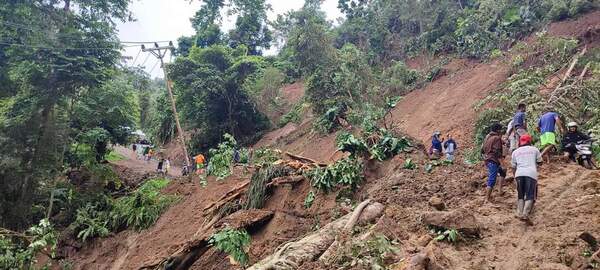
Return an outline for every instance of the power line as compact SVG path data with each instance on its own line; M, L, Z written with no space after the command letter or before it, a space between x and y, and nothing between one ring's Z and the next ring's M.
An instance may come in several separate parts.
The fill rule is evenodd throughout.
M136 55L133 62L132 62L131 66L134 66L136 61L137 61L138 58L141 52L141 48Z
M145 59L141 65L142 66L144 66L150 55L151 54L147 54L146 58Z
M4 42L0 41L0 45L15 46L40 49L55 50L112 50L126 48L131 47L135 47L135 45L126 45L118 47L51 47L43 46L31 45L16 43L12 43Z
M152 68L148 73L151 74L160 61L157 59L157 60Z

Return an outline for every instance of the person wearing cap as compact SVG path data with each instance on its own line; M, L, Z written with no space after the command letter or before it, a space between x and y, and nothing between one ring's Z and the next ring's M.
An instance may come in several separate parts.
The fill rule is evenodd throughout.
M430 158L434 159L438 159L441 155L443 151L443 147L442 145L443 141L444 140L440 139L441 132L437 131L435 131L432 136L432 144L430 150Z
M481 152L484 158L486 166L488 170L488 176L486 194L486 201L492 201L492 192L498 179L499 185L499 194L502 195L502 188L504 184L504 179L506 176L506 171L502 167L501 161L504 157L502 135L503 128L501 124L495 123L490 127L490 131L484 140Z
M546 105L544 108L544 113L538 121L538 126L537 128L540 133L540 149L542 149L542 156L549 164L549 155L551 150L556 149L556 127L558 126L562 133L564 133L561 120L560 119L558 113L554 112L550 105Z
M515 177L517 188L517 217L523 220L528 221L536 199L537 193L537 178L538 180L537 164L542 162L542 156L539 150L531 145L532 138L529 134L525 134L520 137L519 146L512 154L511 163Z
M575 145L580 141L589 140L590 138L589 136L579 131L578 130L578 124L575 122L569 122L567 125L567 131L565 134L561 143L562 148L564 152L564 157L572 161L575 161L575 154L577 153L577 149Z

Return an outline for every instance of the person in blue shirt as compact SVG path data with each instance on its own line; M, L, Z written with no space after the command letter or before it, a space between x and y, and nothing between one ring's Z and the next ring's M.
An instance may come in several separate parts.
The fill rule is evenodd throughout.
M430 149L430 158L434 159L438 159L441 155L443 151L443 145L442 147L443 139L440 139L441 133L442 132L437 131L433 133L432 140L432 145Z
M527 132L526 109L526 104L520 102L517 106L517 110L513 117L508 129L508 138L511 143L510 152L514 151L517 147L521 135L528 133Z
M446 159L450 161L452 161L454 160L454 156L457 149L457 145L450 134L448 134L448 139L444 142L443 147L444 145L444 152L446 155Z
M556 150L557 141L556 138L556 131L557 127L560 129L561 133L565 133L560 119L558 113L554 112L550 105L546 105L544 108L544 113L538 121L538 125L537 129L540 133L540 148L542 151L542 156L546 163L549 163L549 155L551 151Z

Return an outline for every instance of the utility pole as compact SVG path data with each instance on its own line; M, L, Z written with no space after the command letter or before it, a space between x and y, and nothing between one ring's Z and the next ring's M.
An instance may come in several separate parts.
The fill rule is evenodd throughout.
M141 47L143 52L149 52L159 59L163 70L168 92L171 102L172 109L180 142L183 148L184 155L187 168L191 170L191 166L183 132L180 123L176 107L176 104L167 72L164 65L163 59L166 54L168 50L173 50L174 48L173 44L170 40L168 46L160 46L155 42L153 48L146 48L143 44Z

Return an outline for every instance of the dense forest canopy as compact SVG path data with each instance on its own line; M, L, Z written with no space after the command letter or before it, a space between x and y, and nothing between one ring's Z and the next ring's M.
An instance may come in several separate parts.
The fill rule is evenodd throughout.
M277 15L275 20L269 21L267 15L271 8L266 0L201 0L202 6L190 20L196 34L178 38L174 61L164 66L173 85L180 118L192 153L206 153L217 146L225 134L230 134L242 145L249 145L274 125L300 120L297 110L307 103L315 119L315 130L328 133L347 123L372 131L378 130L374 123L384 117L402 95L435 79L440 71L440 66L424 71L411 70L403 61L412 56L453 56L484 60L498 55L524 37L552 21L566 19L599 7L598 0L436 0L338 0L338 7L345 16L337 23L329 22L319 0L306 0L300 9ZM114 200L101 191L121 185L105 163L112 144L129 144L131 131L142 128L158 146L167 144L177 136L164 79L152 79L140 68L127 67L121 63L121 44L116 35L116 22L131 20L128 0L9 0L0 2L0 219L0 226L20 231L46 217L59 226L75 226L87 236L106 235L109 227L116 231L128 226L121 212L135 202L127 199ZM298 81L304 82L306 96L291 108L284 108L279 99L281 85ZM98 188L90 192L80 192L64 180L73 172L89 174ZM147 196L160 203L138 228L150 225L166 204L151 187L148 194L136 193L137 198ZM267 111L284 109L288 112L278 124L265 116ZM221 15L235 16L235 25L230 31L224 31ZM263 56L272 45L280 49L275 56ZM110 214L118 213L112 221L98 222ZM23 268L32 257L28 252L27 259L19 262ZM0 247L7 240L0 236ZM568 41L564 47L575 48ZM48 223L38 225L48 229Z

